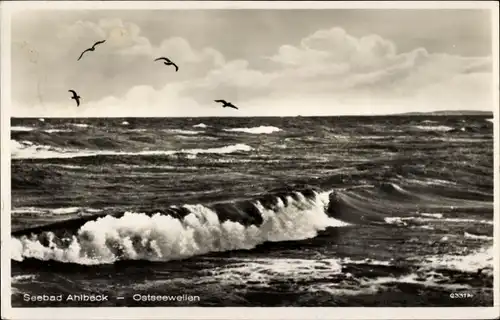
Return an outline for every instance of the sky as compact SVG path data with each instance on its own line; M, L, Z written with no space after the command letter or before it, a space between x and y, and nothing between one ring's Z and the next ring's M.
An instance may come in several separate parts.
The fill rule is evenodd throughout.
M65 10L23 11L12 15L11 62L12 117L147 117L344 115L363 115L446 110L492 110L492 40L490 10L414 9L357 9L295 10L244 9L240 10ZM179 66L179 71L153 60L161 56L167 56ZM81 52L100 39L107 41L77 61ZM221 108L215 99L225 99L238 106L239 110ZM80 108L71 99L70 88L81 96Z

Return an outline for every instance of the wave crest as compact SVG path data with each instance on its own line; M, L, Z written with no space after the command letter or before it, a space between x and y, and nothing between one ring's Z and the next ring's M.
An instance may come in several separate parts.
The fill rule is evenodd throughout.
M281 131L281 129L273 126L258 126L260 127L240 128L224 129L224 131L231 132L241 132L253 134L269 134L275 132Z
M86 223L71 237L59 238L52 232L43 232L31 237L23 236L11 238L11 259L19 261L28 258L85 264L99 264L112 263L119 260L138 260L165 261L185 258L201 254L239 249L251 249L258 245L268 241L281 241L306 239L316 236L317 232L328 227L342 226L347 224L326 215L325 208L328 202L329 193L315 193L311 200L298 192L295 197L286 196L286 204L279 197L276 204L270 210L259 201L252 202L262 218L262 223L258 225L251 224L246 226L238 222L227 220L222 223L216 211L202 205L186 205L182 207L190 213L182 218L157 213L151 216L144 213L127 212L121 217L117 218L109 215Z
M127 152L108 150L79 150L65 149L43 145L37 145L25 143L21 143L15 140L11 140L11 154L13 159L39 159L62 158L91 157L101 155L126 155L130 156L153 155L172 155L180 153L189 154L202 154L207 153L224 154L242 151L245 152L253 150L253 148L245 144L237 144L220 147L209 148L205 149L192 149L170 150L149 150L133 152Z
M207 125L203 123L200 123L192 126L195 128L205 128L209 127Z

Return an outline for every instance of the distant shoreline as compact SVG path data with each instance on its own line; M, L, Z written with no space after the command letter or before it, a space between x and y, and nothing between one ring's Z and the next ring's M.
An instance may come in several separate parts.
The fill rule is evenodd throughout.
M483 111L463 110L444 110L444 111L422 112L412 112L393 114L396 115L409 116L413 115L434 116L461 116L465 115L478 116L488 116L488 115L493 117L493 112L491 111Z

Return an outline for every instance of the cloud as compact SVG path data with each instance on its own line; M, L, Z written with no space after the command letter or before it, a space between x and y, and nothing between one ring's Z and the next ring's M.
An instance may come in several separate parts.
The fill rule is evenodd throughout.
M12 87L15 103L20 106L41 105L56 105L64 101L68 104L68 89L75 89L87 103L97 102L110 96L124 98L135 87L148 86L155 90L161 90L166 84L180 82L205 76L209 71L224 64L224 56L213 48L193 48L187 40L177 37L165 39L158 45L154 45L142 34L139 26L116 19L102 19L96 22L80 21L65 25L60 25L52 32L32 33L30 38L18 43L13 43ZM169 57L178 64L182 71L176 73L174 68L152 60L160 55ZM80 61L76 61L81 52L100 39L106 40L105 44L98 46L95 52L86 53ZM20 111L29 114L30 110ZM47 110L41 106L39 110Z
M250 62L243 59L227 60L221 51L211 47L195 48L186 38L170 37L154 44L141 31L138 25L117 19L104 19L97 22L81 21L60 28L56 34L56 39L44 45L45 38L30 44L38 48L37 62L29 64L15 64L14 93L21 107L17 113L27 114L52 112L60 116L157 116L228 115L227 111L214 104L215 99L227 99L240 106L239 115L356 114L379 112L390 113L397 111L429 111L438 109L463 108L491 110L491 57L464 57L443 53L430 53L424 47L400 53L395 43L376 34L355 37L340 27L315 31L295 44L277 44L275 53ZM68 111L67 87L73 88L82 95L85 108ZM77 63L76 59L81 51L92 44L97 39L106 39L106 44ZM179 65L179 72L152 59L158 56L167 56ZM40 75L46 76L41 89L45 106L33 108L33 101L40 102ZM16 46L19 60L28 60L29 50Z
M318 114L331 113L355 113L363 111L372 112L378 109L392 112L406 108L423 111L452 108L491 109L491 80L492 63L490 57L464 57L448 54L429 53L425 48L417 48L408 52L398 52L394 43L377 35L369 35L357 38L348 34L345 30L337 27L327 30L320 30L303 39L298 46L286 45L280 46L275 54L268 58L278 66L273 71L265 72L253 70L247 64L239 63L240 67L231 69L231 82L224 78L224 84L231 84L240 91L253 90L265 86L267 97L259 96L254 99L249 97L245 103L252 105L252 100L261 105L267 100L267 105L297 105L292 101L312 102ZM220 78L211 77L210 82L214 88L223 82ZM288 115L301 113L299 106L287 109Z

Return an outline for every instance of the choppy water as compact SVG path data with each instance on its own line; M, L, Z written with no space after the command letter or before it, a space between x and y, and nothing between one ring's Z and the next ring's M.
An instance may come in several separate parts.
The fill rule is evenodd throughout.
M13 119L11 125L12 183L12 247L13 306L35 306L23 300L23 294L54 294L107 293L111 301L100 304L110 306L135 305L158 306L439 306L492 306L493 172L493 124L488 117L398 117L245 118L149 119ZM198 302L135 302L131 297L137 293L200 296ZM472 299L450 299L450 292L472 292ZM61 306L86 306L82 303L64 302ZM38 307L55 304L39 302Z

